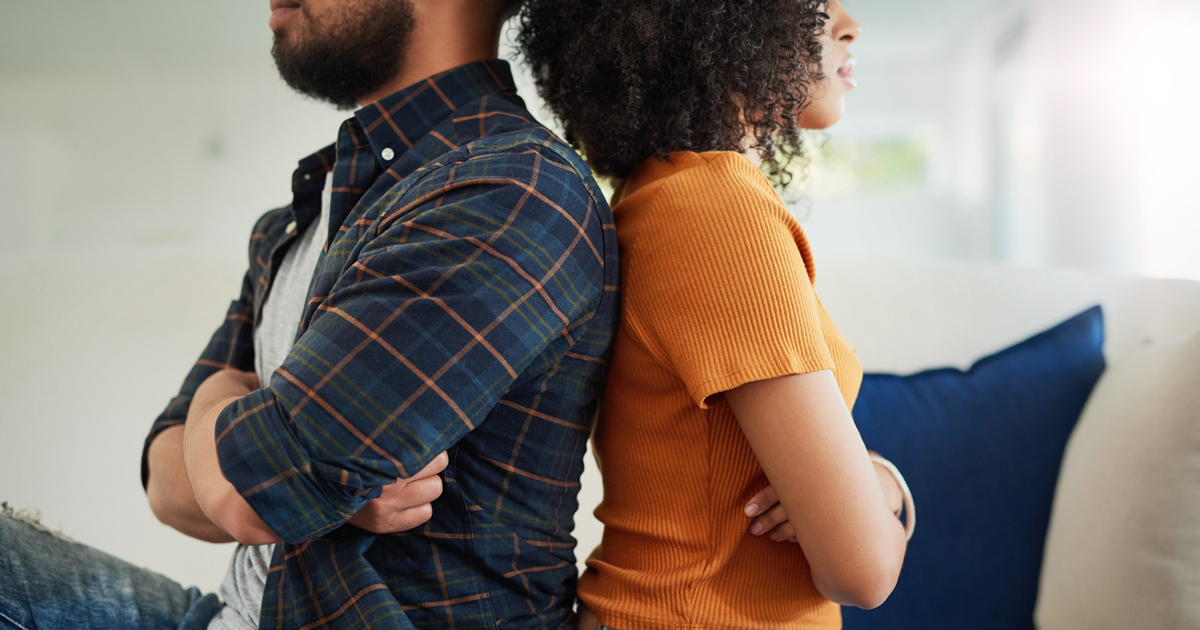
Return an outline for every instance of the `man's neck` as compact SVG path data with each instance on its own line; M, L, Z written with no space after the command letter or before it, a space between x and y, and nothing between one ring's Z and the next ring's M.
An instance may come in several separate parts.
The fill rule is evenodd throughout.
M474 61L498 58L499 52L500 25L496 17L478 9L478 0L437 0L433 2L414 2L414 16L416 23L401 72L377 91L359 100L365 106L434 75Z

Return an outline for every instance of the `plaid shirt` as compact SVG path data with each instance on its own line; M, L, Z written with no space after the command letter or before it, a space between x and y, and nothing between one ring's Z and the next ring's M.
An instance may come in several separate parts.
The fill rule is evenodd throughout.
M333 170L332 219L326 249L316 271L295 346L268 385L224 410L215 429L219 459L225 475L284 543L277 546L265 589L261 628L557 628L574 625L575 541L572 535L583 458L617 321L617 252L611 212L583 161L525 110L504 61L472 63L422 82L360 110L340 128L337 144L301 161L293 181L294 203L261 217L250 240L250 271L223 324L146 440L185 420L191 397L203 380L224 367L253 371L253 331L273 276L289 244L318 216L326 171ZM419 471L444 449L450 451L444 490L428 523L412 532L378 537L346 523L381 487Z

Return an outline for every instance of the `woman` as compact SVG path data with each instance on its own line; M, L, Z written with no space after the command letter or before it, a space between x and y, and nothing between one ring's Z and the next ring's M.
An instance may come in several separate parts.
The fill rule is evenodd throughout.
M579 583L579 596L590 611L581 622L625 630L650 628L840 628L839 604L871 608L883 602L896 584L907 535L900 519L903 480L884 459L874 465L849 415L861 381L861 367L815 296L813 258L806 238L772 185L786 185L788 164L801 155L800 128L826 128L842 116L844 97L854 84L848 46L859 36L859 26L835 0L531 0L523 16L521 44L545 99L564 124L568 139L583 151L596 171L615 180L614 210L621 249L623 311L595 446L605 485L605 499L596 513L606 530Z

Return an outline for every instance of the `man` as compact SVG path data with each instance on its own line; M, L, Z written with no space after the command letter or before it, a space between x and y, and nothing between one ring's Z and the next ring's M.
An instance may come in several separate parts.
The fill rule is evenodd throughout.
M520 0L271 0L274 56L285 82L305 94L357 112L340 127L336 143L301 161L292 182L293 204L262 216L254 229L243 290L177 396L151 429L143 459L143 479L154 512L162 521L201 540L240 542L223 589L224 603L85 548L52 539L5 517L0 522L0 603L0 622L31 628L439 628L557 628L574 624L574 539L570 536L584 452L616 323L617 256L611 213L583 161L530 116L517 96L507 64L496 60L501 26Z

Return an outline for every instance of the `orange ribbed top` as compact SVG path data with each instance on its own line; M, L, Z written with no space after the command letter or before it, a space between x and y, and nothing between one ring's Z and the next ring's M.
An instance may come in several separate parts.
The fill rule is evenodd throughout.
M579 583L579 595L605 625L619 630L664 629L840 629L840 608L816 591L800 546L749 535L744 505L769 484L722 393L745 383L832 368L847 404L852 407L863 375L858 361L823 309L813 289L814 269L808 240L767 179L740 153L672 153L669 163L649 159L617 191L614 208L621 251L622 315L594 446L604 481L604 500L595 513L605 525L604 535Z

